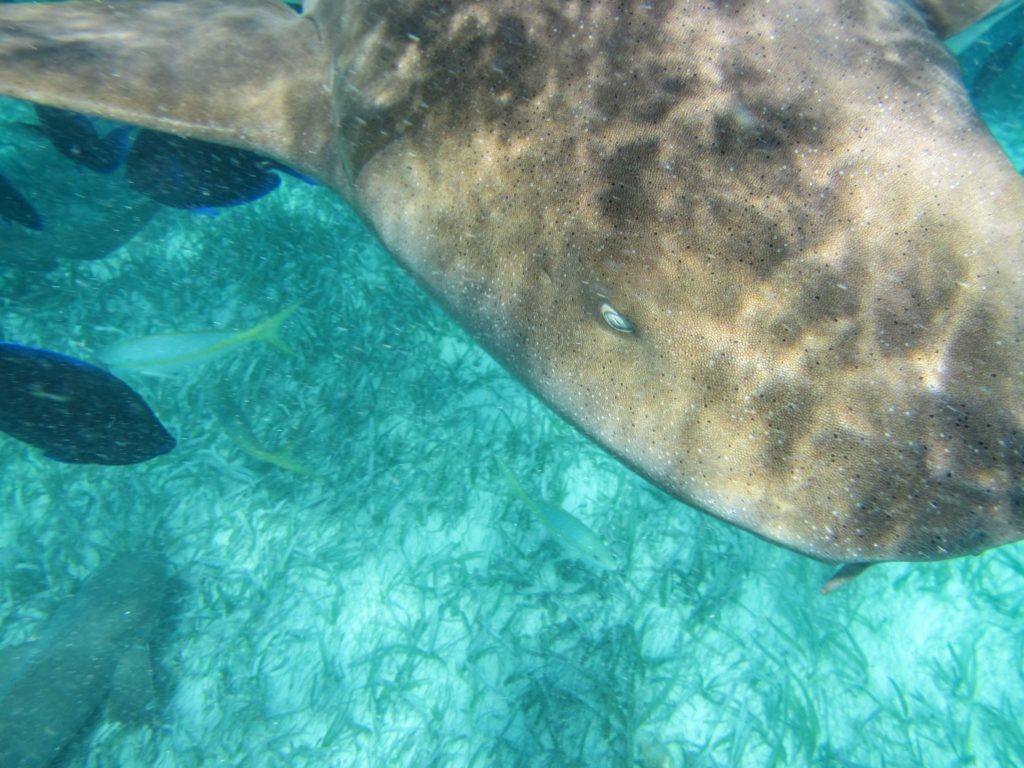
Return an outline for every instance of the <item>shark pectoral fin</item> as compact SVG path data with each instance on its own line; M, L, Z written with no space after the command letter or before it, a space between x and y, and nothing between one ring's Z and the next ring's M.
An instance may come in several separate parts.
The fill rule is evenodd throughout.
M247 149L273 157L316 177L327 171L326 151L331 137L331 111L326 83L328 58L314 21L298 15L278 0L152 0L145 2L93 3L89 2L0 4L0 94Z
M840 567L832 577L823 584L820 590L821 595L825 595L844 585L861 574L874 563L849 563Z
M133 724L145 721L150 714L156 700L149 646L145 644L136 644L127 648L118 661L114 671L107 703L107 717L116 721Z

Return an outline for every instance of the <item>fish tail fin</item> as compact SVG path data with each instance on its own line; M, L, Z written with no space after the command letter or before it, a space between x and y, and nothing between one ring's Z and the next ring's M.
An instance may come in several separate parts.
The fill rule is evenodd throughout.
M296 453L290 445L280 450L268 452L268 462L274 465L300 476L313 478L320 477L319 473L308 467Z
M530 497L522 487L515 475L505 461L501 457L496 457L496 461L502 471L504 477L511 493L515 497L525 504L535 516L542 519L541 511L535 500Z
M294 350L280 337L279 330L284 323L300 306L302 302L296 302L251 329L247 333L251 340L263 342L276 348L286 354L290 355L294 354Z
M331 107L326 86L328 57L313 18L299 15L278 0L152 0L145 2L83 2L0 4L0 94L255 151L318 177L330 167L327 158L331 141Z
M831 578L826 581L820 589L820 594L826 595L849 582L865 571L873 563L865 562L856 562L842 565Z
M272 457L272 463L297 475L307 477L320 477L319 473L308 467L298 454L297 448L299 441L299 435L293 435L288 439L283 448L271 453Z

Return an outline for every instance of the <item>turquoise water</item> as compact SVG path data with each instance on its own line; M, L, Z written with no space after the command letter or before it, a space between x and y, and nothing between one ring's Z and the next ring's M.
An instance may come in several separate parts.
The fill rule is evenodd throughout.
M164 552L179 580L176 617L157 651L157 714L136 728L103 717L70 749L71 766L1003 766L1024 764L1023 545L951 562L878 566L825 599L817 591L833 569L770 545L674 501L630 473L554 416L484 354L403 274L334 194L289 178L271 197L209 217L149 207L125 191L120 180L79 171L11 122L33 119L24 105L4 101L0 168L38 203L49 227L44 246L22 246L14 228L0 230L8 263L0 268L0 329L4 338L89 358L119 338L172 331L245 328L298 300L303 306L283 329L295 355L256 345L171 378L123 375L148 401L179 440L175 453L126 468L57 465L11 439L0 439L0 643L26 642L85 577L118 552L145 548ZM509 490L494 457L505 460L529 492L572 511L606 541L624 567L609 574L566 555ZM252 457L237 445L239 418L263 449L292 451L314 475L297 474ZM986 109L1012 154L1023 145L1017 105L992 96ZM130 219L139 234L101 261L60 258L109 249L113 223Z

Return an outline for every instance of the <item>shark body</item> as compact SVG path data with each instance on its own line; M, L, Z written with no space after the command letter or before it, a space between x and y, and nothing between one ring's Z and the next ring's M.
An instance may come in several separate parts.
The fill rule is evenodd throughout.
M329 184L356 208L396 258L498 359L571 422L666 491L714 515L807 555L840 563L938 559L973 553L1024 537L1024 183L978 119L942 40L996 4L986 0L787 0L769 3L740 0L312 0L299 15L272 0L151 0L147 2L7 5L0 9L0 93L262 152Z

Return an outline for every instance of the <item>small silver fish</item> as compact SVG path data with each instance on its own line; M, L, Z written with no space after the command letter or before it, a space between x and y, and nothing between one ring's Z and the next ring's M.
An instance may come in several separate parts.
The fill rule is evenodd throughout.
M528 507L556 541L573 556L579 557L604 570L616 570L619 566L614 555L596 533L574 516L560 508L542 501L535 500L526 493L506 463L498 457L497 461L513 494Z

